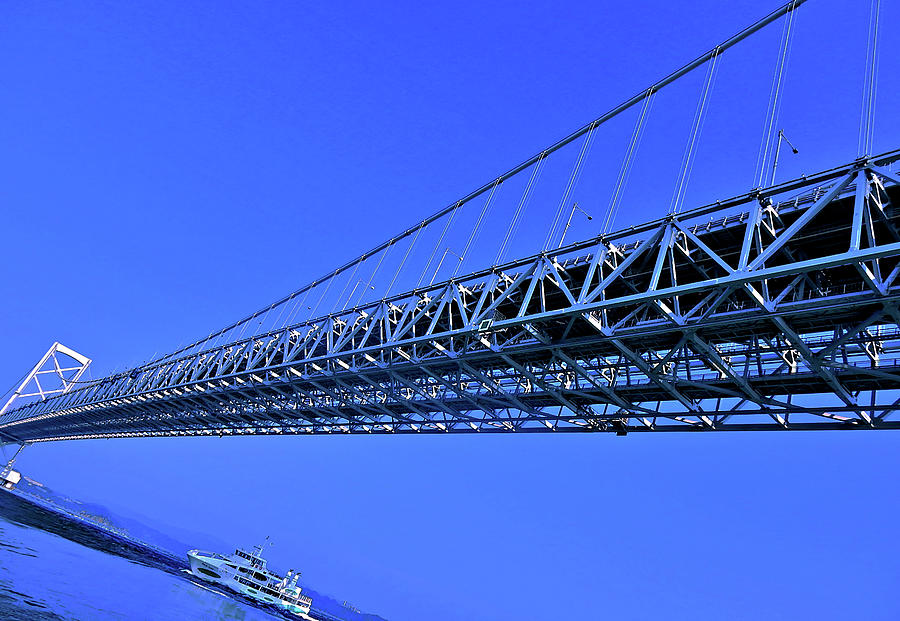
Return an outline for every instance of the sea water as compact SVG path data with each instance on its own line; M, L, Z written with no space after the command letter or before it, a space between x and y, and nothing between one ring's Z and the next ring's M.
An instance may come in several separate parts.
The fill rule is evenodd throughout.
M95 542L89 547L48 531L60 528L57 523L44 530L42 522L54 519L43 512L0 504L0 621L56 619L85 621L124 620L182 621L213 620L268 621L282 619L192 582L176 570L168 571L118 555L114 545Z

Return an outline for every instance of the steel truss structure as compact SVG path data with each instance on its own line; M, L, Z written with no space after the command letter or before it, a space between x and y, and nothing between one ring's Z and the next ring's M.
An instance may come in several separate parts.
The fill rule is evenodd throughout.
M555 250L269 333L95 381L73 391L10 411L0 419L0 433L24 442L88 438L249 434L586 432L849 429L900 428L895 412L900 405L900 208L900 177L885 167L900 158L895 151Z

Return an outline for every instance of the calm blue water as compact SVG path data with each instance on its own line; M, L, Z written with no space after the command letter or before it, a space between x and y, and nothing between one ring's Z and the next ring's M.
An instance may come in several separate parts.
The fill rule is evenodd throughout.
M64 532L65 527L48 514L0 500L0 619L7 621L42 619L74 619L79 621L128 620L178 621L209 620L271 621L282 619L192 583L176 567L166 571L159 567L149 566L137 558L129 560L120 556L122 549L100 539L88 541L89 547L44 530Z

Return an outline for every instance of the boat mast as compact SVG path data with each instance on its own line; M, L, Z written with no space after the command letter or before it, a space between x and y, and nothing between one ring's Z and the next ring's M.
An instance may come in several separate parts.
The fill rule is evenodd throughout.
M262 552L263 552L267 544L270 545L270 536L266 536L265 541L261 544L254 547L254 556L261 559Z

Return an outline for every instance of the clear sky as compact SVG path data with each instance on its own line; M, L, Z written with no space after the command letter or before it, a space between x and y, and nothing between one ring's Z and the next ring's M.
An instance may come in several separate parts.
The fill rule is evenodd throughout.
M170 2L4 3L0 11L0 201L3 226L0 384L11 385L56 339L94 358L93 376L136 363L218 328L268 303L480 185L724 39L781 3L755 0L637 1L625 2L290 3ZM19 463L24 472L70 494L244 545L273 536L272 562L281 567L300 567L309 584L395 621L562 619L896 619L899 546L889 526L900 504L888 481L900 463L895 432L798 434L582 435L160 439L53 443L27 449ZM780 121L801 154L783 153L778 175L793 176L845 163L856 158L869 0L810 0L798 13ZM750 190L781 28L779 23L722 59L685 204ZM702 80L702 71L655 103L618 225L631 224L666 212ZM898 44L899 5L884 1L875 152L900 147ZM632 118L594 144L581 204L597 216L605 210L604 179L614 177ZM534 201L522 235L542 233L557 204ZM577 219L570 239L596 234L595 220Z

